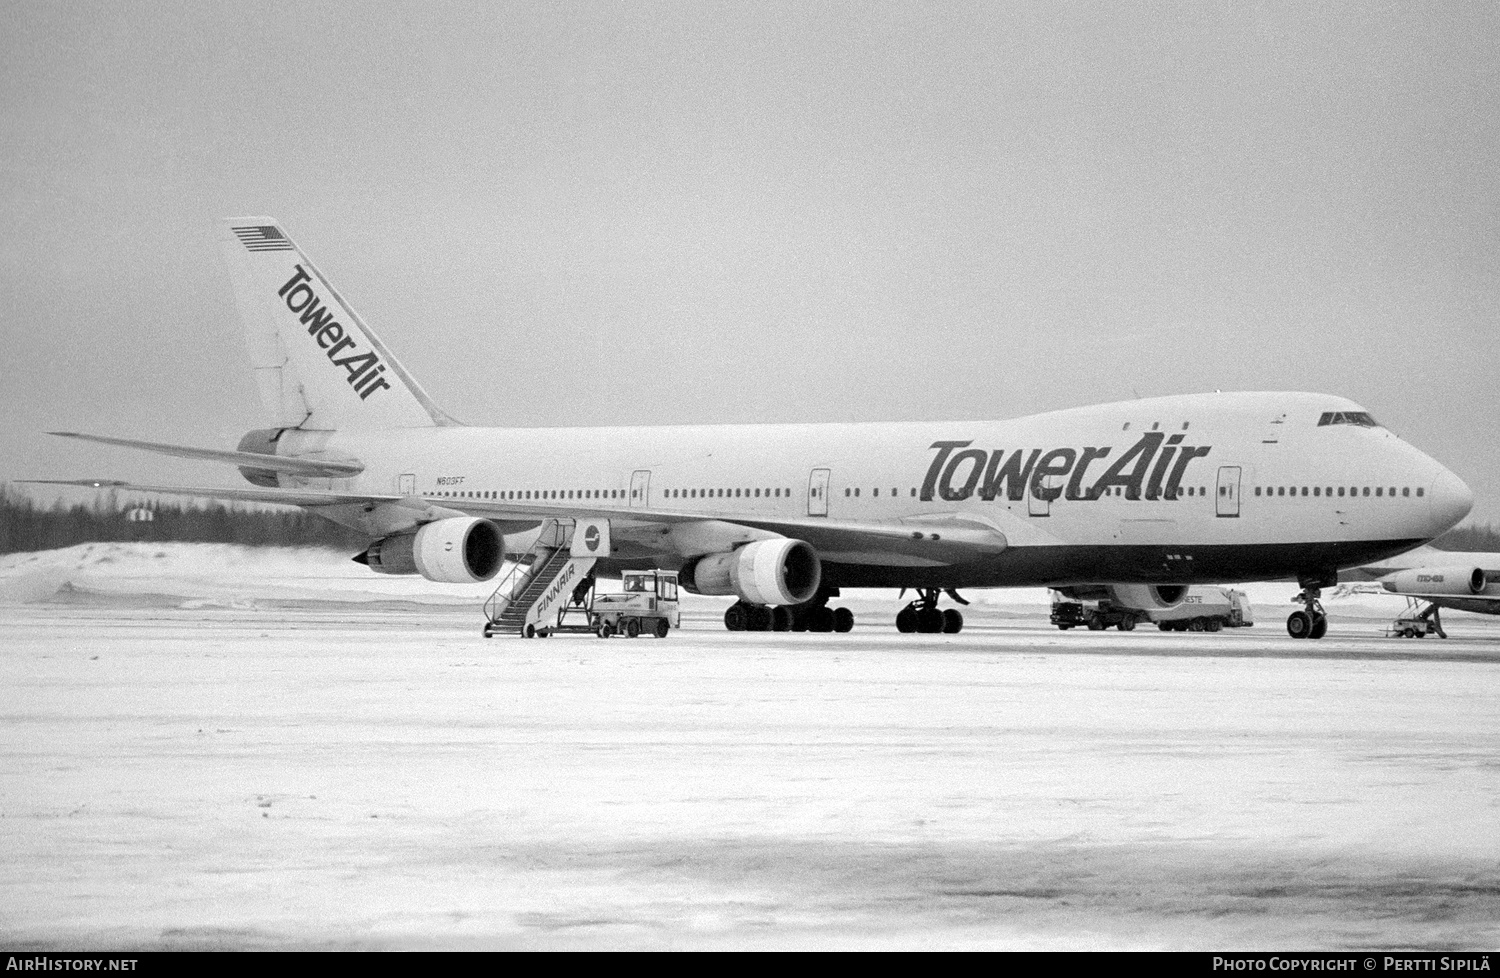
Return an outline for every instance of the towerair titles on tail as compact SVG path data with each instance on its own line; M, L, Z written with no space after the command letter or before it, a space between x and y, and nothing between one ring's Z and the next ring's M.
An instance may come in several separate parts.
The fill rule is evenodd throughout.
M314 339L332 364L343 367L348 373L347 382L364 400L377 390L391 388L383 375L386 368L375 351L361 353L355 340L347 334L345 327L333 319L334 312L313 290L310 284L311 276L299 263L294 275L277 291L291 311L300 314L300 320L307 328L307 334ZM336 356L347 350L347 356Z

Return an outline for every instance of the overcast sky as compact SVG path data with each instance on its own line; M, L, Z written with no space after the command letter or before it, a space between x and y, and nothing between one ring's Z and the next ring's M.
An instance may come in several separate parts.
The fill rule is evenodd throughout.
M101 476L196 485L240 484L234 471L46 438L56 428L226 448L264 422L214 238L218 216L275 215L450 413L468 422L521 425L1004 418L1086 403L1212 389L1300 389L1348 395L1475 488L1475 520L1499 523L1500 336L1500 4L768 3L289 4L0 2L0 311L5 357L0 382L0 478Z

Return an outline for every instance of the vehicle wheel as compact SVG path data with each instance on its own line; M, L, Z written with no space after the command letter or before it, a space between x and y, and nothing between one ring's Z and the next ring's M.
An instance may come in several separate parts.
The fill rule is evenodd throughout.
M1324 637L1327 631L1328 624L1326 615L1318 615L1313 621L1308 636L1311 639L1320 639Z
M1310 616L1304 611L1295 611L1287 619L1287 630L1290 636L1297 639L1306 638L1311 630L1312 624Z
M899 633L915 633L917 629L917 612L912 606L908 605L900 611L896 617L896 626Z
M789 606L778 606L772 610L772 630L782 632L792 630L794 617L793 609Z
M639 635L640 627L639 620L632 618L627 620L625 627L625 632L627 637L633 639Z
M736 602L725 611L724 619L726 628L731 631L741 631L746 629L747 619L746 605L741 602Z
M601 638L607 638L612 637L615 633L615 628L612 623L604 622L599 629L599 634Z
M1165 632L1172 630L1172 626L1170 622L1159 622L1158 627L1160 631Z
M936 608L929 607L921 609L917 612L917 632L925 634L933 634L941 632L942 626L942 612Z
M656 621L654 632L656 638L663 639L667 637L670 627L668 622L665 618L661 618Z
M525 626L524 633L524 637L528 638L528 639L536 637L536 630L534 625L529 624Z
M493 637L493 622L486 622L483 628L483 637L488 639Z
M826 606L821 606L811 610L809 616L809 630L813 632L824 633L833 631L834 625L834 611Z
M1206 622L1206 630L1212 632L1217 632L1221 630L1223 626L1222 620L1217 619L1211 619Z
M1106 626L1104 622L1097 616L1090 616L1087 620L1087 629L1096 631L1103 630Z
M957 634L962 630L963 624L963 617L960 611L950 608L942 611L943 619L942 632L945 634Z
M1130 631L1134 630L1136 626L1136 622L1134 618L1125 618L1120 621L1117 627L1119 631Z
M1188 624L1188 630L1195 632L1201 632L1205 630L1205 621L1201 618L1193 618Z
M840 633L847 633L851 631L854 626L854 615L849 609L841 607L834 610L833 615L833 631Z

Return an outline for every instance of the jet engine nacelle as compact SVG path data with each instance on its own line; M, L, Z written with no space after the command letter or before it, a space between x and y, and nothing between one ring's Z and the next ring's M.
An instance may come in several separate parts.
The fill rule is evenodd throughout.
M443 519L422 525L413 533L401 533L378 540L353 560L366 564L374 571L386 574L420 574L429 580L447 583L475 583L493 579L503 563L503 536L494 524L484 519L464 517Z
M237 447L236 451L270 455L277 454L277 441L286 429L257 429L249 432L243 436ZM280 488L279 474L272 470L240 466L239 471L246 480L256 485L271 488Z
M1075 600L1108 601L1117 606L1142 611L1165 610L1175 607L1182 602L1188 591L1187 585L1084 585L1056 589Z
M702 557L684 567L678 579L689 591L709 595L736 595L743 600L754 604L779 606L804 603L815 595L821 581L821 563L815 550L805 542L789 538L753 542L726 554L713 554Z
M1488 583L1485 570L1472 566L1449 566L1416 568L1394 573L1381 578L1381 584L1386 590L1398 593L1453 595L1480 594L1485 591Z

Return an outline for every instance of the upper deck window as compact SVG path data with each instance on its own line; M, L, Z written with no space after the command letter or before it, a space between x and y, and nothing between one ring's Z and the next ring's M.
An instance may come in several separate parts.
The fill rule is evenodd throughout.
M1355 425L1365 427L1375 427L1379 425L1368 412L1358 411L1351 412L1325 412L1320 415L1318 426L1339 425Z

